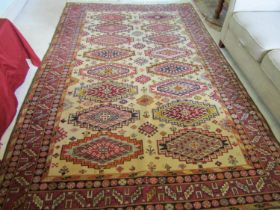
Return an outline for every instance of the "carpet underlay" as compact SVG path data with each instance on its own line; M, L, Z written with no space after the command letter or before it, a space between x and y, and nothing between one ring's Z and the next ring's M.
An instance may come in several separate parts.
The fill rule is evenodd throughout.
M203 25L193 7L189 4L151 5L124 5L68 3L64 11L49 49L31 87L22 109L2 163L0 181L0 202L2 209L174 209L262 209L280 206L280 185L279 146L270 129Z

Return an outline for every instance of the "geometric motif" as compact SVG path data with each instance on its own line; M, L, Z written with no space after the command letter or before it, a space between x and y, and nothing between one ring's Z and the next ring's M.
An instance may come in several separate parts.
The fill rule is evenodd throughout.
M182 79L179 79L175 80L168 80L161 82L155 84L150 86L150 90L155 93L165 96L173 97L174 98L178 98L190 96L197 94L203 91L208 89L208 88L204 83L198 82L194 80Z
M116 48L101 48L103 49L98 49L86 52L85 52L83 56L85 57L92 58L97 60L106 61L115 61L130 57L131 56L135 55L136 54L132 51L124 49Z
M68 123L80 126L82 128L87 128L87 129L99 131L104 130L110 130L114 129L119 128L128 124L135 121L135 120L139 119L139 112L129 108L121 106L111 104L107 105L101 105L92 107L88 109L80 111L74 114L70 114L69 116Z
M158 141L158 150L159 154L174 158L174 159L178 159L181 161L186 161L186 163L193 163L191 164L204 163L209 162L231 149L232 147L227 137L225 137L219 134L204 130L192 128L193 129L185 129L181 130Z
M67 137L67 133L63 128L59 127L58 127L54 129L55 133L54 131L55 134L52 139L53 142L58 142Z
M110 102L129 97L130 96L138 93L138 87L127 84L120 83L112 81L104 81L106 82L95 83L86 86L82 86L78 88L75 88L74 92L74 96L79 97L81 101L82 100L87 100L99 102Z
M139 131L142 135L143 134L148 137L150 137L154 135L156 132L157 134L157 127L152 124L148 122L147 122L143 124L139 127Z
M186 38L178 35L170 34L157 34L155 35L151 35L144 38L144 41L148 42L152 42L156 44L165 45L169 45L179 43L181 43L186 40Z
M104 46L110 46L123 44L127 44L133 41L133 38L131 37L124 36L113 34L115 35L102 35L88 38L87 41L88 42L91 44L96 44Z
M119 64L113 63L111 64L101 64L93 66L90 66L84 69L81 69L80 71L80 75L81 75L92 77L101 80L115 79L127 77L127 76L132 75L136 73L136 69L133 67Z
M106 14L103 14L99 16L98 17L99 20L108 21L121 21L125 19L126 18L125 16L120 14L115 14L110 13Z
M149 62L149 60L145 58L139 57L135 60L135 63L141 66L142 66Z
M142 76L139 76L134 80L142 84L144 84L151 80L151 78L145 75L140 75Z
M159 47L161 48L156 48L145 51L145 55L151 57L153 57L165 59L177 59L181 57L189 55L190 53L185 50L179 49L180 48L163 47Z
M137 104L141 105L142 106L146 106L151 105L154 101L154 99L150 96L146 95L142 95L141 97L136 100Z
M150 14L144 15L141 17L148 20L159 21L166 20L170 20L174 18L174 16L172 15L157 13L152 13Z
M95 27L96 30L104 33L114 33L119 32L130 31L132 28L132 26L128 25L121 24L115 23L106 23L104 24L100 24Z
M151 31L159 33L161 32L165 32L177 29L179 28L177 27L176 26L165 23L155 23L153 24L147 25L142 28L145 30Z
M63 145L60 158L64 160L92 168L99 169L108 169L124 163L133 159L138 158L138 156L143 154L143 148L142 141L137 140L111 133L97 133L83 139L80 139L67 145Z
M153 109L153 117L158 120L180 126L196 126L201 124L219 115L219 114L215 105L208 104L194 101L186 100L184 101L174 101L168 104L165 104L161 106L156 109Z
M185 63L174 61L168 61L162 63L156 64L152 66L148 67L148 72L154 73L160 75L169 77L180 76L181 76L192 73L200 69L199 68L197 65L196 65Z
M142 43L137 43L132 46L136 49L141 49L145 48L145 45Z

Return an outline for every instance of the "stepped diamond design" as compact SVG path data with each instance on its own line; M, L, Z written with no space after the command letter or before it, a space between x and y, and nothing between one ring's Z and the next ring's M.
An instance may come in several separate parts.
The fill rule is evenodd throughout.
M147 95L143 95L135 101L137 101L137 105L138 104L142 106L147 106L151 105L154 101L154 100L151 96Z
M157 35L152 35L144 38L144 41L148 42L152 42L156 44L165 45L169 45L174 44L181 43L187 40L186 39L186 38L182 36L171 34L155 34Z
M143 134L148 137L151 137L157 133L157 127L152 124L148 122L146 122L139 127L139 131L142 135Z
M105 46L111 46L123 44L127 44L133 41L134 40L130 37L123 36L114 34L115 35L102 35L95 37L91 37L87 39L88 42L92 44L95 44Z
M103 49L98 49L87 52L84 53L84 57L92 58L97 60L106 61L115 61L124 59L134 55L136 54L132 51L124 49L116 48L101 48Z
M170 77L181 76L192 73L199 70L199 67L196 65L185 63L174 61L169 61L157 64L156 64L150 67L148 67L148 72L154 73L156 74L165 76Z
M203 83L192 80L182 79L178 79L176 80L169 80L155 84L150 86L151 91L158 94L175 98L179 98L189 96L203 92L203 91L208 89L208 87L204 84Z
M111 13L106 13L108 14L103 14L99 16L98 15L98 19L105 21L113 22L117 21L121 21L125 19L126 17L124 15Z
M69 143L69 144L62 147L61 155L61 159L70 162L91 168L100 169L107 169L112 168L129 161L132 159L138 158L138 156L143 154L143 145L142 141L137 140L111 133L97 133L83 139Z
M84 69L80 70L80 74L85 76L92 77L96 79L102 80L115 79L123 78L130 75L136 74L136 70L134 67L118 64L112 63L114 64L102 64L96 65L92 67L88 67Z
M101 105L97 106L84 110L81 111L74 114L70 114L69 118L68 123L80 126L80 127L98 131L105 130L110 130L122 127L138 119L139 119L139 112L129 108L111 104L107 105Z
M79 97L81 101L82 100L87 100L99 102L110 102L114 101L131 96L138 93L138 90L136 86L120 83L112 81L104 81L106 82L95 83L86 86L82 86L74 90L74 96Z
M146 14L141 17L148 20L157 21L163 21L170 20L176 17L174 16L169 14L157 13L149 13L151 14Z
M145 55L148 56L157 58L168 59L177 59L179 58L188 56L190 53L185 50L184 50L177 48L167 47L163 47L161 48L157 48L150 50L145 51Z
M100 24L95 27L96 30L104 33L115 33L119 32L130 31L132 28L132 26L128 25L121 24L115 23L103 23L105 24Z
M162 140L158 141L158 148L159 154L174 158L174 159L178 159L182 161L186 161L186 163L193 163L191 164L204 163L209 162L217 158L225 153L230 149L232 149L228 138L223 136L219 134L200 129L196 129L184 129L174 133L168 136L163 138Z
M166 23L152 23L154 24L150 24L143 27L144 30L146 30L161 33L159 32L164 32L171 31L179 28L178 27L178 26L173 25Z
M156 109L153 109L153 117L158 120L180 126L196 126L201 124L219 115L217 108L213 105L208 104L194 101L187 100L185 101L174 101L168 104L165 104Z

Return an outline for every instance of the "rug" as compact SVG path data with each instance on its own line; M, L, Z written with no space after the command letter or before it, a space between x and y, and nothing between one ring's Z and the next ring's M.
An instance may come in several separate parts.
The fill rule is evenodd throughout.
M218 19L214 17L215 12L218 2L218 0L193 0L194 3L198 9L198 11L202 14L205 19L207 24L212 28L218 31L221 31L222 26L226 16L228 5L228 1L225 1L223 8Z
M280 185L279 146L266 123L204 27L198 15L190 4L148 5L125 5L68 3L65 9L49 49L31 87L20 114L1 167L1 180L0 201L2 209L188 209L260 209L280 206Z

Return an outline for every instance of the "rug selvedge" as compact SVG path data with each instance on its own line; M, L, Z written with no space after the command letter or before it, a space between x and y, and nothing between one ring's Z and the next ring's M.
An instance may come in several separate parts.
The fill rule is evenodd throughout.
M280 195L279 147L263 119L202 24L192 6L188 4L144 6L97 4L67 4L51 46L26 100L1 168L1 181L0 202L3 209L66 209L98 209L102 208L155 209L229 208L235 206L246 209L258 209L279 205Z

